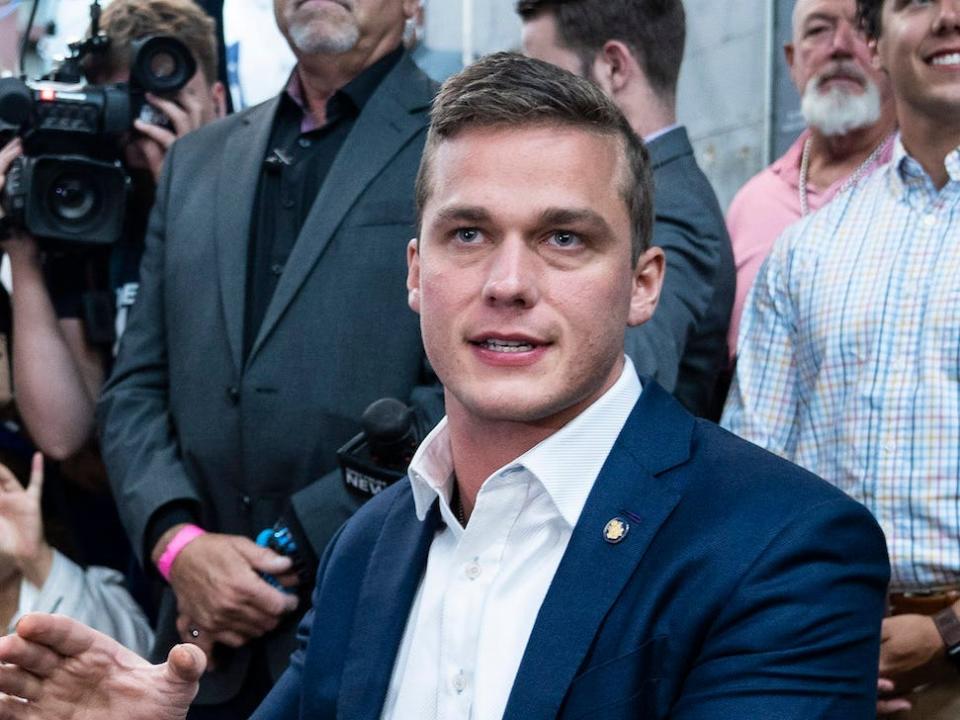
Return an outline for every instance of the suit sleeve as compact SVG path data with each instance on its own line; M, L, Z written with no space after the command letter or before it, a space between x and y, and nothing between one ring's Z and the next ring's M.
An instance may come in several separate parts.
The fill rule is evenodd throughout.
M705 210L694 208L681 212L661 201L657 207L653 244L662 248L666 256L666 272L659 302L653 317L641 326L628 328L625 340L625 352L632 360L638 373L651 376L670 392L675 390L680 363L690 336L705 316L712 301L720 270L720 243L728 241L722 225L705 234L702 228L716 224L710 217L703 217Z
M806 509L780 531L758 555L711 626L693 670L686 678L670 720L728 720L732 718L763 718L773 720L874 719L881 622L885 609L885 592L890 572L882 533L867 509L841 497Z
M780 239L760 271L747 299L741 322L736 371L721 422L726 429L789 460L793 457L796 447L796 428L799 411L798 372L795 352L797 327L794 299L791 292L790 262L792 230L788 230Z
M181 461L178 444L168 409L168 364L164 302L165 221L172 179L176 175L176 143L166 157L155 204L150 217L140 271L140 288L122 339L116 364L98 405L98 419L102 452L120 515L132 544L142 563L145 559L145 533L151 517L161 507L176 502L199 506L200 498Z

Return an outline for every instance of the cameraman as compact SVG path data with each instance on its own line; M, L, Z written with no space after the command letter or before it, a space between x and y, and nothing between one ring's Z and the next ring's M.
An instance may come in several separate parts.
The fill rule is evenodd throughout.
M217 78L217 58L214 22L191 0L114 0L101 14L101 28L110 39L109 49L86 65L88 80L97 84L127 81L132 42L149 35L170 35L185 43L199 67L187 85L172 99L148 95L149 103L170 120L171 129L135 120L135 131L122 139L124 161L132 182L125 238L108 252L47 258L34 238L17 230L0 240L0 246L9 256L13 281L13 368L18 409L29 434L39 449L55 459L65 459L80 449L93 433L95 404L111 357L111 336L122 332L126 310L136 297L138 269L147 217L166 152L177 138L225 114L225 89ZM0 150L0 189L10 164L22 151L20 140L15 138ZM109 291L108 306L115 306L116 322L103 327L103 306L89 299Z

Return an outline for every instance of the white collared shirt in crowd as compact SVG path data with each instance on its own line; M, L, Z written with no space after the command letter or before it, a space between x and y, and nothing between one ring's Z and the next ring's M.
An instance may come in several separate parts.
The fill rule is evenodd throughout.
M425 571L415 597L393 671L382 716L386 720L499 720L502 716L534 622L590 492L613 445L641 393L641 386L629 357L619 379L604 395L559 431L490 476L482 485L466 529L461 527L449 505L453 486L453 465L445 418L423 442L408 470L418 516L422 521L438 498L444 523L432 542Z
M741 325L736 375L721 423L728 429L820 475L871 509L885 532L892 566L891 589L899 591L956 585L960 580L960 271L960 147L945 156L948 182L939 190L917 160L909 156L898 137L891 163L854 189L841 194L822 209L787 229L777 242L750 293Z

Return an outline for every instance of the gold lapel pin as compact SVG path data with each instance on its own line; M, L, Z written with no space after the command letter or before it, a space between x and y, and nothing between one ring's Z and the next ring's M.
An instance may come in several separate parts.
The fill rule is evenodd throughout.
M625 538L630 528L629 524L622 517L615 517L606 524L603 530L603 536L605 541L611 544L618 544Z

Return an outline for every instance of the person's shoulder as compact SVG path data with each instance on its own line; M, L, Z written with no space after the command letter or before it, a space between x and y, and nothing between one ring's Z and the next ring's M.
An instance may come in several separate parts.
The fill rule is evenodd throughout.
M768 521L775 524L793 520L816 507L830 505L838 512L868 517L870 524L876 524L866 508L833 485L813 473L706 420L696 419L692 436L689 482L694 496L702 493L716 500L723 513L745 513L759 523Z
M206 153L215 148L237 129L253 123L272 122L277 100L276 96L261 103L213 121L193 131L178 139L175 144L181 153L185 152L200 151Z
M743 213L753 214L758 206L769 202L769 194L772 186L778 182L782 182L774 171L772 165L766 167L746 181L736 193L730 203L727 214L728 222L732 222Z

